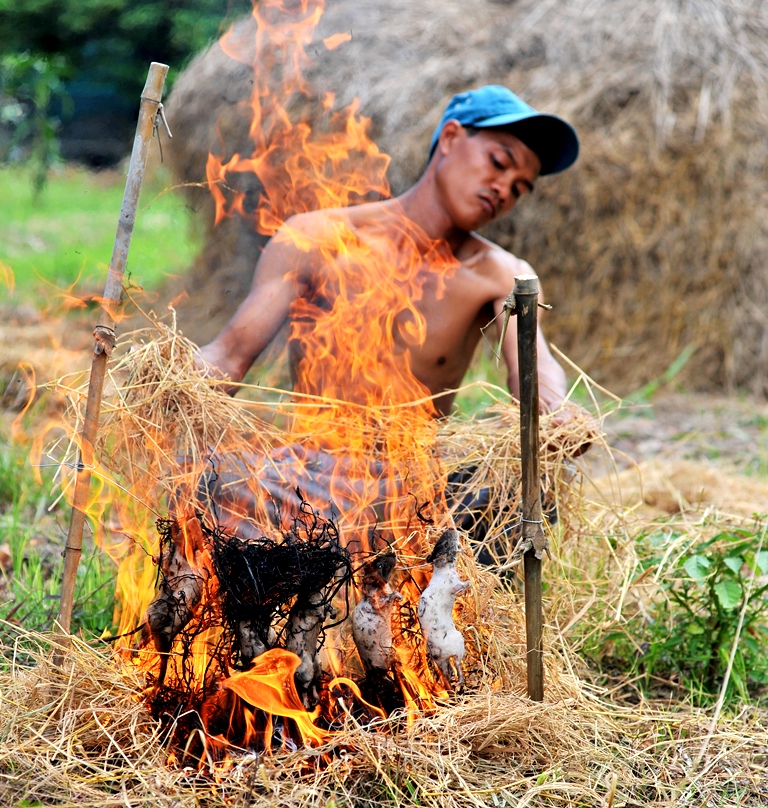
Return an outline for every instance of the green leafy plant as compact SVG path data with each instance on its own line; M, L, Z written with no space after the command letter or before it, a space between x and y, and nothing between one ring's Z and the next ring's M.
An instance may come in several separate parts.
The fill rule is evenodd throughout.
M65 89L64 81L70 71L66 59L60 55L47 56L26 52L6 55L0 59L0 96L5 97L5 102L0 101L0 123L10 127L12 134L6 157L22 155L31 168L33 190L35 197L39 196L46 184L49 168L62 162L57 133L61 120L52 112L55 101L65 112L69 104L69 97Z
M695 703L707 704L717 697L725 675L734 643L736 648L725 700L748 700L760 695L768 679L768 657L764 650L768 641L768 546L764 549L761 538L762 532L737 529L721 532L705 540L668 530L661 530L641 536L638 541L641 575L658 583L657 596L641 606L622 628L612 627L590 651L599 658L604 669L609 666L630 674L647 695L656 695L660 683L676 685L688 691Z
M0 39L6 52L20 52L27 49L50 57L61 56L72 66L72 79L96 81L102 85L114 87L129 104L135 105L145 80L150 61L159 61L170 65L173 71L178 71L190 57L226 30L231 19L251 12L250 0L111 0L37 0L21 3L16 0L0 0Z

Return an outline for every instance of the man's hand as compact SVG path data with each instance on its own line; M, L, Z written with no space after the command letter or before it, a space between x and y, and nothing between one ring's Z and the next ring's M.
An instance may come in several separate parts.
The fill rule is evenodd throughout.
M570 401L562 402L559 408L545 415L543 419L544 430L548 435L549 439L547 445L550 450L557 451L563 448L570 457L577 457L585 453L603 434L601 427L597 419L582 407Z
M207 345L199 348L195 351L194 360L195 368L201 372L204 378L225 382L232 381L230 374L226 369L226 356L220 356L215 343L211 343ZM236 394L239 388L234 384L215 385L220 390L232 396Z

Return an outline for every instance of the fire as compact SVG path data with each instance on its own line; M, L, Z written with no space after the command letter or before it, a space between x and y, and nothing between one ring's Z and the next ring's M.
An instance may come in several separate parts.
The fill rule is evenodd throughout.
M216 222L230 215L245 216L242 192L225 193L234 174L251 172L265 189L251 218L258 231L296 248L299 253L316 255L325 270L314 301L334 301L330 311L318 310L318 303L299 298L292 306L289 346L300 345L304 356L297 362L294 392L303 395L294 412L292 430L300 443L345 456L332 481L331 493L345 504L351 496L346 481L356 481L355 512L362 514L380 500L395 502L404 496L396 481L399 473L409 479L410 492L422 503L439 506L441 479L429 451L413 450L434 445L434 406L428 390L414 378L407 361L406 346L422 342L425 336L425 320L417 305L429 285L439 293L446 276L457 267L446 245L431 240L395 208L381 224L381 238L360 238L352 224L343 217L330 218L322 229L307 229L295 215L320 209L343 209L367 199L389 197L386 169L390 161L367 136L368 121L359 115L357 104L334 112L332 94L324 99L325 118L311 128L304 120L294 124L289 106L309 94L301 78L309 60L307 49L324 6L321 0L284 4L272 0L254 7L257 30L253 51L254 87L250 101L253 153L248 156L237 154L226 162L211 153L207 169L209 186L216 202ZM230 57L243 61L246 46L230 34L221 44ZM325 39L326 47L339 45L348 33ZM274 72L269 65L279 56L283 70ZM408 519L391 513L386 516L407 526Z
M301 0L294 2L267 1L254 6L253 15L257 23L255 43L238 42L231 32L221 40L221 47L231 58L251 64L254 69L254 88L250 101L251 120L250 136L255 148L250 156L236 154L225 163L213 153L208 156L207 177L216 205L216 223L233 213L251 219L258 231L272 236L292 214L313 210L349 206L366 199L389 196L386 170L390 161L366 135L367 121L358 114L357 104L340 111L325 103L326 118L318 128L302 120L295 124L289 108L292 102L309 96L302 75L311 61L307 50L324 9L324 0ZM243 208L244 194L236 191L230 201L224 193L229 175L248 172L257 176L265 188L255 212L250 218ZM326 40L326 47L337 46L342 42L337 35ZM245 54L252 49L252 60Z
M424 342L427 323L418 305L427 291L437 297L457 264L446 244L432 241L391 202L377 227L361 234L349 209L366 201L388 198L387 158L370 139L356 103L339 110L331 92L320 99L321 118L311 126L295 112L311 98L302 78L323 0L266 0L255 5L256 41L245 44L230 33L221 44L231 57L254 65L254 89L250 102L252 153L208 156L207 175L218 221L241 215L262 233L321 266L311 298L300 297L291 304L288 349L294 356L295 383L291 399L281 410L291 427L284 433L266 424L245 447L242 433L224 423L216 439L179 445L185 389L172 390L163 401L159 422L142 421L140 432L129 432L126 402L130 396L153 406L153 384L119 364L105 416L117 429L99 448L106 453L122 445L131 458L120 486L94 458L96 485L89 504L89 520L104 527L99 539L119 565L117 588L119 633L125 636L126 660L148 672L147 698L159 716L173 724L174 762L220 760L232 745L268 752L281 744L318 746L327 742L349 714L370 722L400 708L410 721L447 696L445 683L428 664L417 617L417 602L429 579L426 561L438 528L448 526L443 477L435 448L437 411L428 389L413 376L407 347ZM350 598L369 564L386 552L397 557L394 571L368 570L369 579L381 581L372 620L384 615L392 636L386 669L356 653L349 628ZM256 176L263 188L256 210L248 213L236 179L245 172ZM276 507L286 489L301 494L294 522ZM156 550L154 525L164 491L173 519L160 523L161 546ZM327 49L339 48L351 35L342 32L323 40ZM332 208L320 227L302 214ZM286 266L286 274L299 278L301 266ZM200 395L215 395L205 380Z
M15 290L15 275L11 267L0 260L0 283L5 289L7 295L12 296Z
M318 718L320 712L319 707L310 713L304 707L294 685L294 675L301 661L296 655L276 647L267 651L258 658L248 672L234 674L223 682L222 686L234 692L250 705L270 715L292 719L296 724L306 745L322 743L330 737L329 733L315 726L314 720Z
M334 50L346 42L350 41L352 38L351 33L346 32L342 33L338 33L324 39L323 43L328 50Z

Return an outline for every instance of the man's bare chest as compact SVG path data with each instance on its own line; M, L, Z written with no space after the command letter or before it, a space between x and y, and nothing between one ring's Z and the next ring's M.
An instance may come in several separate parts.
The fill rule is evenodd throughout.
M493 301L498 296L493 285L486 280L460 270L455 278L447 279L439 289L431 285L425 287L423 296L415 303L424 323L424 338L420 343L407 345L413 374L434 391L459 385L472 359L477 345L481 339L484 327L489 325L494 318Z

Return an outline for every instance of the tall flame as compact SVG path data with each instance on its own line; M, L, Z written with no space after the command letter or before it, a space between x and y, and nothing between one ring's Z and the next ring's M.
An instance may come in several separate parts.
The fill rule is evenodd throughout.
M258 231L294 248L297 255L312 255L322 269L316 274L312 298L300 297L291 306L289 344L301 358L294 358L294 393L305 394L294 411L292 430L299 441L344 457L330 491L346 504L351 496L346 480L356 481L356 513L369 515L375 501L396 502L404 497L403 480L419 505L439 505L442 480L429 447L433 446L435 408L428 389L413 376L407 348L424 342L427 325L418 305L426 290L439 298L445 280L458 266L446 244L432 241L393 204L374 226L361 231L347 215L331 215L307 227L293 215L323 209L341 210L362 201L390 196L385 172L390 161L367 136L368 121L360 115L357 102L336 112L333 94L325 94L321 120L294 122L295 108L311 104L311 94L302 77L309 61L308 50L323 9L323 0L269 1L255 5L256 40L249 44L232 32L221 41L224 50L231 58L252 63L255 81L250 101L252 155L236 155L226 162L211 153L206 171L216 204L216 221L232 215L249 216L243 208L244 192L225 193L234 174L251 172L264 188L255 211L250 217ZM403 525L414 523L401 502L384 517ZM340 47L350 36L344 33L322 40L328 48ZM302 267L286 270L295 277L301 274ZM349 511L342 516L354 523Z
M198 631L190 650L175 642L162 654L148 647L132 652L131 661L178 689L207 694L199 712L206 742L212 750L231 731L239 742L269 750L277 716L287 723L302 744L322 745L333 731L317 726L320 708L307 709L293 682L303 660L281 646L256 655L247 671L234 671L224 645L220 583L216 564L196 512L201 482L220 485L215 520L246 540L263 535L282 539L274 519L276 486L297 488L316 512L327 513L330 500L336 505L339 530L357 571L374 553L391 547L398 557L396 587L403 599L395 608L393 677L401 691L400 701L411 719L446 694L443 683L430 671L415 616L417 599L426 582L427 525L445 523L444 481L436 451L436 409L428 389L413 375L408 350L426 339L426 320L419 306L425 295L438 298L457 263L446 244L432 240L404 215L395 199L375 208L377 215L358 217L349 206L389 197L386 173L389 160L370 139L357 103L339 110L331 92L315 102L303 78L323 5L323 0L266 0L254 5L255 39L246 43L235 28L220 43L229 56L254 66L254 88L249 102L252 152L229 157L208 155L207 175L219 222L229 216L241 216L299 257L310 256L316 268L311 296L298 297L290 307L288 345L293 358L294 390L286 409L290 416L289 435L265 428L247 447L222 424L222 437L194 453L178 446L174 427L184 393L166 405L164 424L143 426L140 441L126 433L113 439L131 449L131 459L123 489L111 484L106 468L96 470L103 489L92 492L88 514L94 525L109 521L101 540L120 565L117 588L120 633L132 634L143 621L154 592L158 564L167 580L181 581L180 589L160 591L176 610L174 619L192 620ZM330 634L323 655L337 686L353 686L362 669L345 626ZM175 550L150 557L158 484L163 478L176 519L172 531ZM237 180L243 174L255 175L262 189L255 211L247 211ZM382 712L352 687L353 698L370 718ZM350 35L343 32L323 39L325 48L342 50ZM340 710L326 697L322 720L331 728ZM151 386L132 378L132 395L152 396ZM120 414L126 399L116 395L111 415ZM310 123L302 111L313 104L317 112ZM301 217L318 209L329 211L319 218ZM291 266L285 272L298 276L302 267Z
M216 223L233 214L249 217L243 207L244 195L241 191L228 201L222 189L229 175L247 172L259 178L264 190L253 218L254 225L262 234L273 235L291 215L313 210L348 206L374 196L389 196L389 187L385 176L389 160L367 136L368 121L359 115L357 102L340 111L333 111L334 97L328 93L323 100L324 121L294 123L291 107L312 97L303 76L311 60L307 51L324 9L324 0L268 0L254 5L253 13L257 26L253 44L237 38L233 28L221 41L221 47L230 58L250 64L254 71L254 87L250 100L251 123L249 132L254 148L250 156L236 154L225 163L215 155L209 155L207 175L216 206ZM339 37L331 37L325 46L331 49L341 45Z

